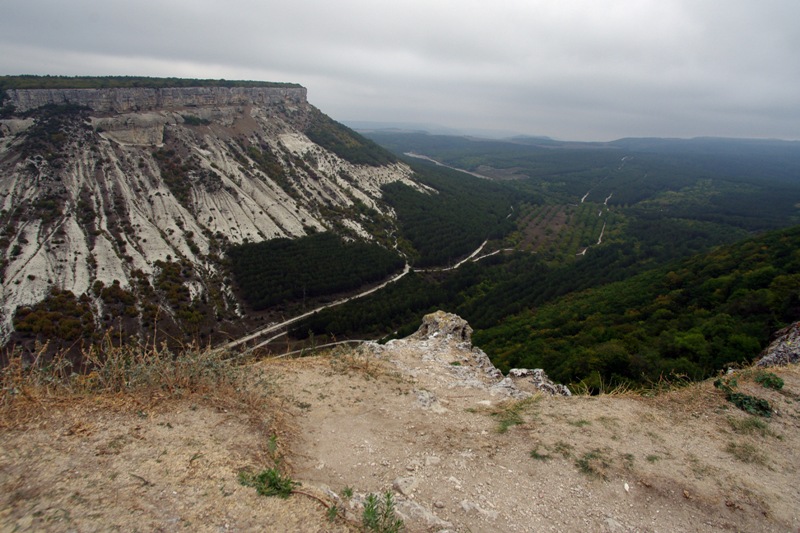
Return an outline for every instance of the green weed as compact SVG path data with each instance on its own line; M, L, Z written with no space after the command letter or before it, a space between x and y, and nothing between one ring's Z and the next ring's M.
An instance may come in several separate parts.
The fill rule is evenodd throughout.
M369 494L366 498L362 515L362 526L368 531L378 533L398 533L404 529L404 521L395 515L395 504L392 493L388 491L381 497L375 494Z
M536 396L517 401L509 402L500 407L491 414L498 420L497 433L506 433L510 427L523 424L524 420L522 414L526 408L538 401L540 397Z
M589 425L591 425L591 422L587 420L583 419L575 421L568 421L569 424L576 427L583 427Z
M287 476L283 476L276 468L266 469L257 474L252 474L245 472L240 472L239 477L239 481L242 485L255 488L260 495L269 496L277 496L283 498L288 498L295 486L301 485Z
M573 447L572 445L563 441L557 441L553 447L553 451L562 455L565 459L569 457L572 453Z
M776 390L780 390L784 387L784 382L782 378L773 373L760 370L756 375L754 379L757 383L761 384L764 388L770 388Z
M627 453L622 455L621 455L625 468L629 470L632 470L634 466L634 462L635 458L633 454Z
M768 424L760 418L749 417L741 419L730 417L729 416L728 421L734 431L741 434L749 434L756 433L762 436L777 436L771 429L770 431Z
M326 514L327 518L329 522L334 522L339 515L339 510L338 506L334 505L332 505L327 509Z

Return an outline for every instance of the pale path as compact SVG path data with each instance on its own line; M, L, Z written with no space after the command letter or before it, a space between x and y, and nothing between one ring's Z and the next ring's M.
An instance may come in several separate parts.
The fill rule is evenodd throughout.
M455 265L451 267L435 267L424 269L412 269L416 272L440 272L453 270L457 269L465 263L474 259L478 252L479 254L488 242L488 238L471 254L467 257Z
M312 315L317 312L327 308L337 306L373 293L392 283L396 282L411 271L410 265L406 264L402 272L392 278L377 286L353 296L345 298L320 306L312 310L279 323L272 324L255 332L225 344L225 348L232 349L264 335L274 332L295 322Z
M410 157L411 157L428 161L442 167L461 172L483 179L491 180L491 177L472 172L467 170L454 167L445 164L426 156L420 154L416 154L412 152L407 152L403 154Z

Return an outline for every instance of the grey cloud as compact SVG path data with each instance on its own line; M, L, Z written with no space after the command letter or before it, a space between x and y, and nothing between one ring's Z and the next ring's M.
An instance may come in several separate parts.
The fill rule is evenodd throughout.
M723 3L711 0L577 0L568 2L504 0L493 4L468 0L375 2L366 0L230 1L99 1L5 0L0 19L0 73L107 74L262 79L306 84L311 102L339 120L417 121L459 127L493 128L572 139L604 139L632 135L678 136L717 135L800 138L800 63L795 56L800 47L800 4L794 0L730 0Z

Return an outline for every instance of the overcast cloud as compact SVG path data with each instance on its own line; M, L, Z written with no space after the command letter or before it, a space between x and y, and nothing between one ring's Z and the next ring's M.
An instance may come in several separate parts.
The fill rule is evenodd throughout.
M495 129L574 140L608 140L628 136L719 136L800 139L800 2L794 0L499 0L495 2L464 0L280 0L139 0L135 2L108 0L4 0L0 6L0 74L133 75L239 79L297 82L308 88L310 102L339 121L382 121L432 123L454 128Z

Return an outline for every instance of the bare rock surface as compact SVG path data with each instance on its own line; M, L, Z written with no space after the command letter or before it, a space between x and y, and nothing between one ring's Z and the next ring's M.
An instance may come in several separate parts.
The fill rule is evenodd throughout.
M302 87L168 87L166 88L114 88L92 89L11 89L7 91L10 104L14 105L17 112L22 112L48 105L76 105L88 107L94 111L120 113L132 111L172 108L241 104L273 105L284 102L291 102L298 106L306 102L307 89Z
M778 332L774 341L765 349L756 365L760 367L782 366L800 361L800 321Z

